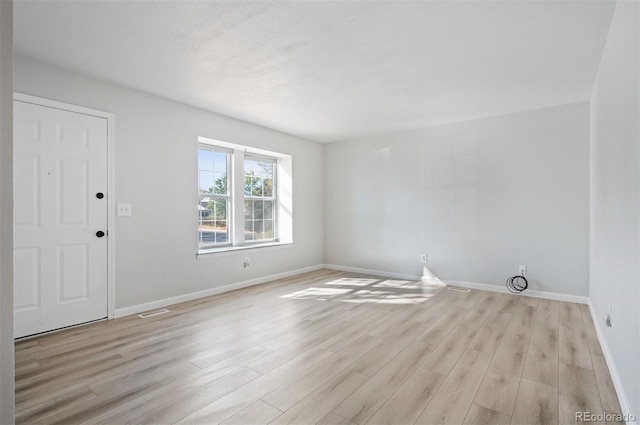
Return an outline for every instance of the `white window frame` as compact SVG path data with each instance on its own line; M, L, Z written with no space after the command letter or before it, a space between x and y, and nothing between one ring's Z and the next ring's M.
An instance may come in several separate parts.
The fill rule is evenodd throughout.
M200 239L198 236L198 250L203 251L233 245L233 234L232 230L233 222L233 197L232 180L230 176L233 174L232 169L233 155L234 151L229 149L219 147L209 144L198 143L198 150L202 149L211 151L212 152L222 153L227 155L227 194L224 195L212 193L206 195L215 198L219 198L226 199L227 205L226 221L227 223L227 242L213 243L209 243L206 247L201 248L200 243ZM200 170L198 164L198 205L200 205L200 198L202 195L200 192L200 178L199 174ZM198 233L200 230L198 227Z
M212 245L208 247L200 248L198 239L198 256L208 254L244 249L249 249L289 244L293 243L292 190L292 157L289 155L216 140L203 137L198 137L198 148L208 149L220 152L230 153L227 175L227 183L229 194L229 206L227 212L228 243L223 245ZM253 240L245 240L245 222L244 209L245 199L261 199L274 201L273 219L273 227L274 237L269 239ZM273 197L268 198L256 197L246 197L244 193L244 158L265 160L274 163L273 188ZM198 206L200 197L199 186L198 182Z
M273 195L270 197L245 196L243 191L244 200L256 200L269 201L274 202L272 214L273 216L273 238L254 240L244 240L247 245L252 244L269 243L278 241L278 227L277 222L278 214L277 216L278 206L277 190L278 178L278 159L274 157L245 153L243 159L243 165L245 160L255 160L259 161L270 162L274 164L273 169ZM243 167L243 184L244 182L244 169ZM244 201L243 202L244 207Z

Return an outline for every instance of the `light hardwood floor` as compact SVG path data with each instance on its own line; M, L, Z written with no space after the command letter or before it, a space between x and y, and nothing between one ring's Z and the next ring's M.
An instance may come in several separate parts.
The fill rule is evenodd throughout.
M32 424L219 424L443 424L541 424L574 423L574 411L621 412L587 306L541 299L479 291L464 292L407 281L323 270L173 306L170 313L144 319L134 316L92 324L16 343L16 380L17 422Z

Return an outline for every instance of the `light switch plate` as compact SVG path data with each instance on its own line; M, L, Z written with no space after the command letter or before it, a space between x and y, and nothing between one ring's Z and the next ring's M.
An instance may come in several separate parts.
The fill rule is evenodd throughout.
M132 216L132 208L131 204L119 203L117 205L117 216Z

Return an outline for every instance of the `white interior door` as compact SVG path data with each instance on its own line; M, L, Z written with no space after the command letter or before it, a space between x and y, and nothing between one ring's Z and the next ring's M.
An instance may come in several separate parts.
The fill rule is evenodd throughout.
M20 101L14 101L14 256L15 270L14 305L15 336L20 337L107 317L108 286L107 281L107 119Z

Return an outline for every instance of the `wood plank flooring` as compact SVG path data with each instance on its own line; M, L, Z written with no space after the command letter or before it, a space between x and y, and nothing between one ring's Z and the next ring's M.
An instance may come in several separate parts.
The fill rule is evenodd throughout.
M574 424L575 411L622 413L586 306L527 297L478 291L461 292L414 282L326 270L320 270L254 287L172 306L169 313L143 319L133 316L65 330L16 343L16 422L22 424L399 424Z

